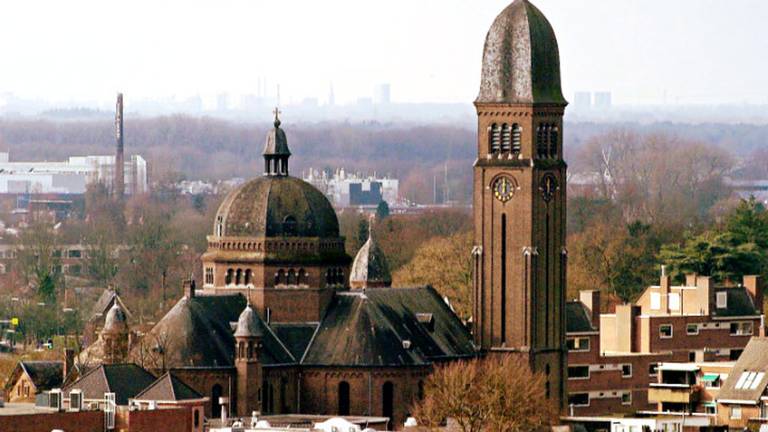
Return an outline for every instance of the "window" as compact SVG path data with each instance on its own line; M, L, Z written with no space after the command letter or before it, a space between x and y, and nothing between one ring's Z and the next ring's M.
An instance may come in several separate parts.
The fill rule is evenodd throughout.
M511 151L511 143L512 139L511 135L512 135L510 127L508 124L504 123L502 126L501 135L501 152L507 152Z
M729 355L729 360L734 361L738 360L743 351L744 350L738 349L730 349L729 352L728 357Z
M521 127L517 124L512 125L512 153L520 153L521 149Z
M621 396L622 405L631 405L632 403L632 396L631 392L623 392Z
M501 130L498 124L493 124L489 129L489 145L491 153L496 153L500 151L501 143Z
M213 418L221 417L221 405L219 400L223 394L223 389L221 385L217 384L212 387L211 394L211 414Z
M81 274L82 270L81 266L79 265L72 265L70 266L69 267L69 274L71 275L78 276Z
M568 366L568 379L587 379L590 377L590 373L589 366L586 365L582 366Z
M622 376L623 378L627 378L632 377L632 365L630 364L623 364L622 367Z
M574 351L579 352L590 351L590 342L588 337L577 337L575 338L569 338L567 341L567 346L569 351Z
M693 323L691 324L687 324L686 329L686 334L689 335L698 335L699 333L699 328L698 324Z
M234 270L232 269L228 269L226 273L225 280L225 284L227 285L231 285L233 282L234 274Z
M214 283L214 277L213 268L209 267L205 269L205 284L208 285L213 285Z
M82 254L81 250L75 249L71 250L69 250L68 254L69 258L81 258Z
M341 416L345 416L350 414L350 388L349 384L345 381L340 381L338 388L338 414Z
M287 236L295 236L297 232L297 220L292 216L287 216L283 222L283 234Z
M734 336L753 335L753 323L749 321L745 322L734 322L730 323L730 334Z
M573 393L568 395L568 405L576 407L585 406L589 406L590 402L589 393Z
M740 406L732 406L730 409L730 418L734 420L738 420L741 419L742 415L742 411Z
M658 292L651 292L650 297L650 306L651 310L660 310L661 308L661 294Z
M549 144L549 157L554 159L557 155L558 149L558 130L557 126L550 125Z
M394 387L393 383L389 382L385 382L382 389L382 412L383 416L389 419L393 418L394 400Z
M727 292L723 291L719 292L717 292L716 297L716 306L718 309L722 309L727 308Z
M753 390L757 389L759 385L763 380L765 376L765 372L754 372L746 371L741 374L735 386L735 389L740 390Z
M668 298L669 300L669 306L670 310L677 311L681 310L680 309L680 294L678 293L670 293Z
M688 355L688 361L691 362L695 362L696 360L696 351L690 351Z
M649 366L649 376L654 377L657 375L658 371L658 364L656 363L651 363Z
M673 326L670 324L663 324L659 326L659 332L660 338L664 339L668 339L673 337Z
M197 428L199 427L200 421L200 413L198 409L195 409L194 412L194 427Z

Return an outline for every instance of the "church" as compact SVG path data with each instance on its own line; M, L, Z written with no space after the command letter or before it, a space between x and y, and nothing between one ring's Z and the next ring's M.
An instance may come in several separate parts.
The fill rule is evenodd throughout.
M277 110L263 149L263 172L228 194L215 216L202 260L203 283L186 282L184 297L140 340L130 342L126 316L117 302L111 309L99 345L107 362L133 362L154 372L169 371L210 400L205 415L218 417L225 408L231 416L250 416L254 410L263 414L296 413L382 416L391 418L393 427L403 424L411 403L423 396L425 380L436 365L479 356L512 355L547 377L547 394L562 407L565 396L565 306L567 251L565 247L565 192L566 170L562 148L563 113L567 104L561 92L558 48L554 32L544 15L527 0L515 0L493 22L484 45L480 91L475 103L478 122L477 158L474 164L474 247L466 252L473 257L473 329L464 324L433 287L392 287L387 261L372 234L353 260L346 252L337 217L327 198L311 185L290 175L291 150Z

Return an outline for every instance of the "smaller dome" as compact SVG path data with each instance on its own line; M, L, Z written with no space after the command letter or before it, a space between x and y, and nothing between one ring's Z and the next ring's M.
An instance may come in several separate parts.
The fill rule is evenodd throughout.
M350 276L350 286L354 289L361 289L379 287L390 287L392 280L388 264L385 256L383 252L375 241L372 233L372 229L369 228L369 235L368 239L358 252L353 263Z
M127 317L125 312L117 300L113 305L108 312L106 316L105 323L103 331L111 333L122 333L128 331Z
M239 317L236 329L234 335L236 337L264 337L264 325L258 314L248 304Z

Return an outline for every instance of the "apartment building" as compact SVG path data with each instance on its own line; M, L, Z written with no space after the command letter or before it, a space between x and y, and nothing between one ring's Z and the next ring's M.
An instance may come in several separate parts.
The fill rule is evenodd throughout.
M661 391L653 392L654 399L649 398L649 389L652 383L659 384L659 365L671 363L706 363L737 360L752 335L763 334L762 299L762 282L758 276L744 276L741 284L718 285L708 277L689 275L684 285L674 286L670 277L662 272L660 285L648 287L635 303L618 305L609 313L601 313L599 291L587 291L580 293L580 298L567 304L567 322L569 414L579 416L658 411L665 401L658 398Z

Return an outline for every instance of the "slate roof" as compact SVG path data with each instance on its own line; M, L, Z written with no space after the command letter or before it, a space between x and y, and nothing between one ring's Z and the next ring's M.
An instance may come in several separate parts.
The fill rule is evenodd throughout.
M64 364L60 361L20 361L11 376L7 387L14 384L18 379L18 375L22 372L26 373L36 388L36 392L40 392L60 387L63 381L63 372Z
M167 372L159 378L153 383L134 398L140 400L169 401L178 401L202 399L204 397L170 372Z
M153 383L156 379L152 374L135 364L111 364L109 365L102 365L89 371L79 379L66 387L62 390L67 394L74 389L82 390L85 399L103 399L105 393L115 393L117 405L127 405L129 399L133 398Z
M280 127L281 122L280 121L276 114L274 122L274 128L268 131L266 139L265 146L263 153L264 156L290 156L291 154L288 145L285 133Z
M475 102L480 103L551 103L562 104L566 103L561 90L559 55L558 46L554 31L544 15L527 0L515 0L497 16L489 30L484 46L480 92Z
M236 329L234 335L236 337L263 337L267 331L266 326L255 311L251 307L250 305L247 305L238 318Z
M460 321L434 289L430 287L416 288L375 288L360 292L341 293L334 298L325 317L302 362L306 365L321 366L406 366L429 365L433 360L474 356L475 352L469 333ZM423 313L433 313L434 330L420 322L417 315Z
M712 315L717 317L755 316L761 314L755 307L752 297L744 287L730 287L728 288L716 288L715 292L727 292L727 308L717 308L714 301L711 307Z
M430 287L413 288L370 288L365 291L340 292L335 295L321 323L284 323L260 326L263 347L260 359L264 366L296 365L349 367L372 366L413 366L426 365L445 359L473 357L476 351L470 335L464 325L435 290ZM233 367L235 340L232 326L246 306L244 297L238 294L225 296L197 296L180 300L144 338L150 341L157 335L172 334L165 349L166 368ZM139 358L140 352L132 352L133 359Z
M580 301L576 300L574 301L570 301L566 303L566 333L581 333L598 331L593 326L591 322L590 315L585 305Z
M279 237L290 235L305 237L337 238L339 234L338 220L335 211L326 197L312 185L299 179L288 176L266 176L250 180L228 194L218 209L216 220L220 218L224 222L224 236ZM291 216L295 221L295 226L289 227L283 223ZM285 230L290 228L291 232Z
M722 386L717 397L717 401L758 401L768 385L768 354L768 338L762 337L752 337L729 374ZM736 388L744 372L763 372L762 378L757 384L751 385L746 388Z
M302 359L319 326L317 323L292 323L288 324L276 323L270 326L273 331L291 353L296 360Z
M200 367L231 367L234 363L234 351L235 341L231 324L238 321L240 315L246 305L245 297L239 294L233 295L201 296L197 295L191 298L183 297L144 337L145 341L161 340L166 339L165 356L166 367L173 368ZM264 334L262 341L261 361L265 365L290 364L296 361L271 330ZM137 345L131 353L132 358L137 359L141 356L141 345ZM174 337L163 337L170 334Z
M93 320L103 320L112 306L115 299L120 304L128 318L131 314L117 293L111 289L105 289L92 307L90 319Z

